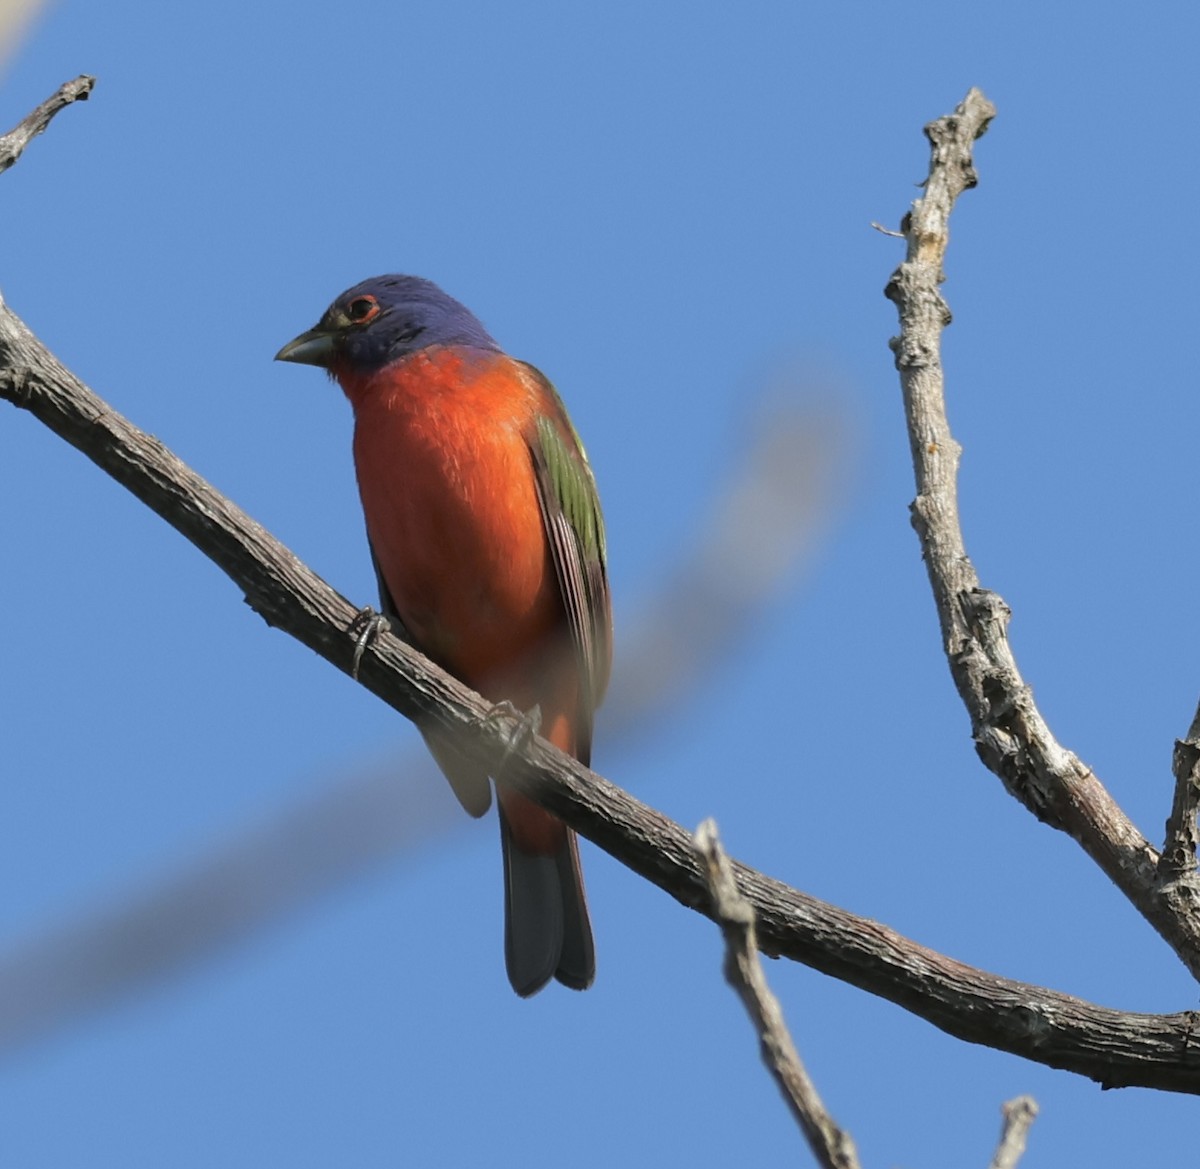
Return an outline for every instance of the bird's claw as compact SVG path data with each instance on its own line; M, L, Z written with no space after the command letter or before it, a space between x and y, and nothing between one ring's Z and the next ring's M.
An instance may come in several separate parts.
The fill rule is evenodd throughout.
M495 727L502 732L505 743L505 750L500 767L501 771L513 753L522 750L535 735L539 732L542 718L540 706L536 705L526 712L522 712L506 699L494 704L482 721L486 725Z
M348 632L353 635L357 635L352 662L351 675L354 680L358 681L362 658L368 646L380 633L391 629L391 623L385 615L376 612L370 605L358 612L348 627Z

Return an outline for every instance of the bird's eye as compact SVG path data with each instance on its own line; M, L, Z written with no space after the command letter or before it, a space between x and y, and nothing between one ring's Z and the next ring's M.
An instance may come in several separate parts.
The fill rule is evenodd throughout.
M350 321L357 324L366 323L375 317L380 311L377 299L372 296L363 296L356 298L350 302L346 309L346 314Z

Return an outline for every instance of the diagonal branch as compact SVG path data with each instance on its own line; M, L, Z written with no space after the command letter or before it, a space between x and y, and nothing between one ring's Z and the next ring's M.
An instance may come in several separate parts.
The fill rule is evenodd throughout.
M1127 1014L980 971L911 942L886 927L817 900L742 865L736 865L737 881L759 922L759 947L766 953L788 957L891 1000L953 1035L1090 1077L1108 1086L1140 1085L1200 1095L1200 1044L1192 1039L1200 1021L1194 1012L1163 1016ZM347 632L358 611L274 538L158 442L117 413L67 370L0 300L0 396L25 409L81 451L176 528L230 576L255 611L345 672L351 671L355 638ZM363 660L358 679L369 690L409 719L437 726L455 738L470 756L684 904L712 918L714 913L689 833L544 741L513 733L486 702L389 633L376 638Z
M998 595L982 587L966 551L958 516L957 473L961 448L951 434L946 413L939 339L951 316L939 290L951 211L958 196L977 182L972 155L973 142L985 132L996 110L980 91L972 89L955 111L924 128L931 145L931 163L923 197L915 201L902 226L907 243L907 257L890 279L885 293L898 307L901 333L891 342L900 376L917 487L912 514L933 591L951 674L969 714L978 755L1019 801L1039 819L1073 837L1170 946L1194 977L1200 978L1200 917L1192 909L1200 900L1200 883L1193 870L1164 885L1158 878L1159 855L1123 812L1088 766L1055 740L1016 664L1007 635L1010 610Z

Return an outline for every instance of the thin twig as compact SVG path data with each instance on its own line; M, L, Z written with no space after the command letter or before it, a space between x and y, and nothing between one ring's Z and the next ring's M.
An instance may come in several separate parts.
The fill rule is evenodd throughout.
M798 1053L784 1019L780 1004L768 984L759 959L753 907L739 892L733 868L720 843L716 822L708 818L697 829L694 840L712 902L713 916L721 928L727 945L724 966L726 980L738 993L758 1033L762 1057L801 1128L817 1162L826 1169L860 1169L853 1138L836 1124L825 1106Z
M37 107L11 130L0 138L0 174L12 166L19 158L30 141L45 130L53 118L67 106L77 101L87 100L95 84L95 77L82 75L72 81L65 83L49 98Z
M958 516L957 475L961 448L951 434L946 413L939 341L951 315L940 293L950 214L959 194L976 184L972 145L985 131L996 110L980 91L972 89L955 111L924 128L933 150L924 192L904 220L908 255L890 279L885 293L898 307L901 332L891 343L901 380L917 489L912 510L938 612L944 647L958 691L969 713L978 755L1019 801L1039 819L1071 835L1145 917L1196 978L1200 978L1200 916L1192 910L1200 900L1200 883L1194 874L1160 886L1157 853L1120 808L1087 765L1055 740L1017 666L1006 633L1011 612L998 595L982 587L966 551Z
M1014 1169L1024 1153L1028 1132L1039 1111L1037 1103L1031 1096L1024 1095L1006 1102L1002 1107L1003 1121L1000 1141L988 1169Z

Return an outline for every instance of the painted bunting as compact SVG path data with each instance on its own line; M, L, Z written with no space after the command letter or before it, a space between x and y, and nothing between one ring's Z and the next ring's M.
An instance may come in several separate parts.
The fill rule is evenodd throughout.
M594 712L603 698L611 667L611 613L603 525L596 485L584 448L553 385L535 367L507 356L470 311L426 279L389 274L362 282L339 296L314 327L281 348L276 359L321 366L340 384L354 409L354 462L383 609L399 635L484 697L540 714L539 733L586 765L590 762ZM505 885L507 976L518 995L532 995L553 977L570 988L585 989L594 979L594 951L576 840L562 822L501 782L497 786ZM465 810L478 818L491 806L489 776L434 729L424 728L426 742Z

